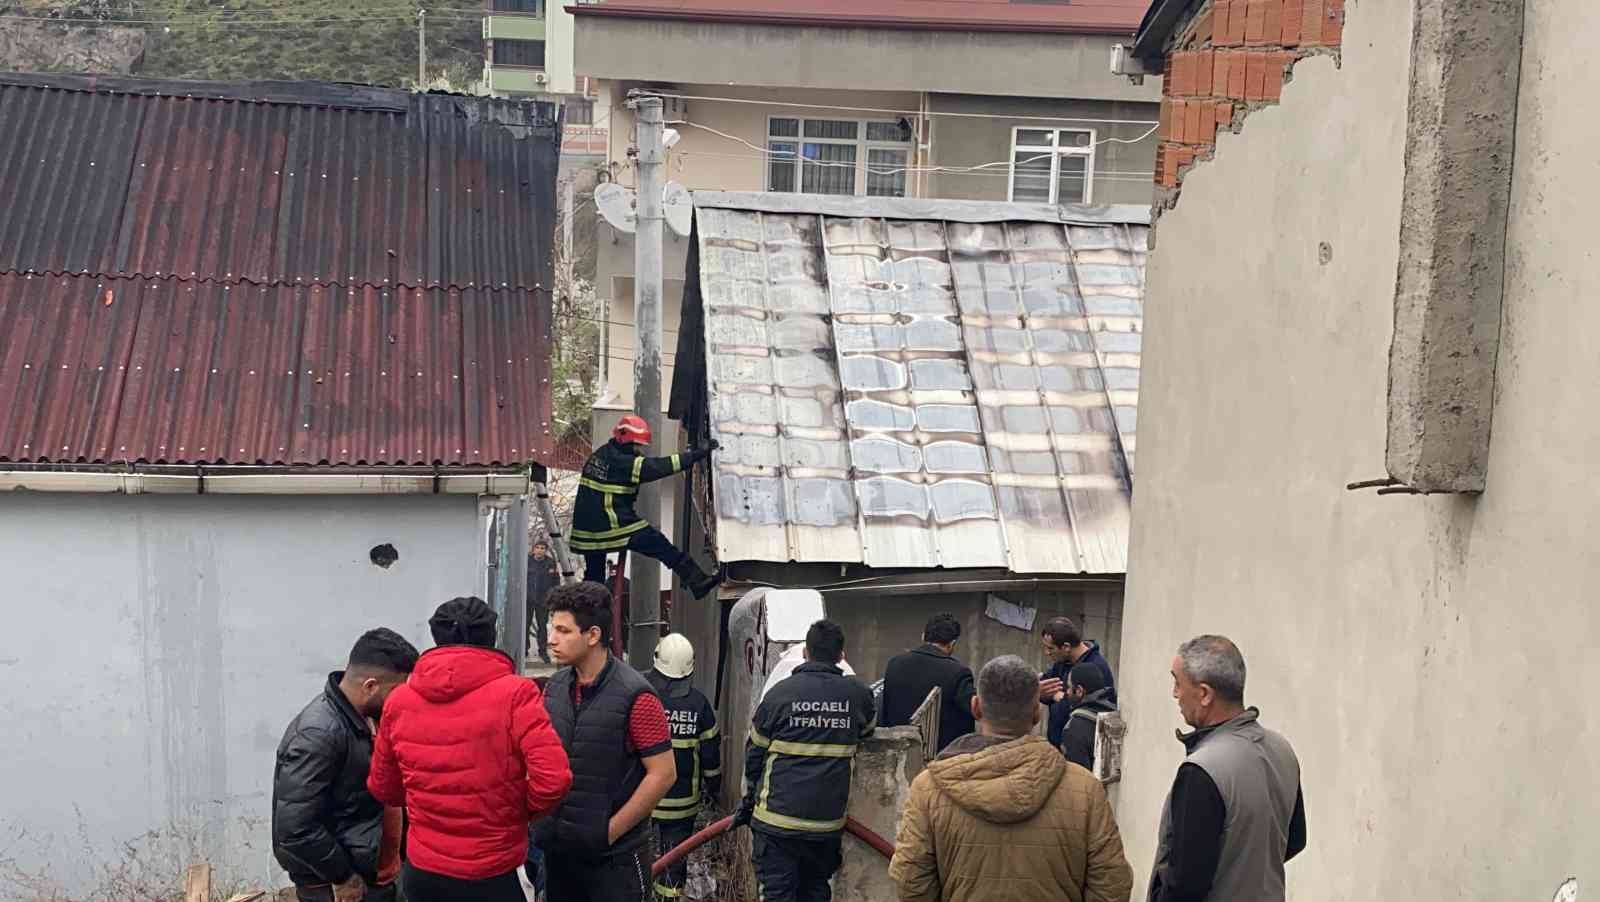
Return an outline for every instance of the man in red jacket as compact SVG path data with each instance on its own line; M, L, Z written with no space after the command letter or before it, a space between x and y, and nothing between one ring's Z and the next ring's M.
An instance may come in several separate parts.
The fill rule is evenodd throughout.
M437 647L422 654L408 682L391 693L384 707L367 786L374 797L387 805L405 805L409 818L406 861L401 876L402 893L411 902L525 902L516 871L526 859L529 824L555 811L573 783L568 758L550 722L537 684L515 675L510 657L494 648L497 616L481 599L458 597L440 606L429 622Z

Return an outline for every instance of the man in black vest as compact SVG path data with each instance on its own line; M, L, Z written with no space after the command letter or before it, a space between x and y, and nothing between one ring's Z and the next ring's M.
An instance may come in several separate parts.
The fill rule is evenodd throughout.
M765 695L753 718L746 753L746 793L733 825L750 825L754 862L763 902L827 902L832 897L829 882L841 863L841 834L845 825L851 778L851 762L860 744L874 732L876 717L872 692L864 684L843 674L837 663L843 658L844 632L838 625L824 619L809 627L805 644L807 661Z
M677 779L668 720L661 701L644 676L608 653L611 605L607 588L593 581L559 586L548 595L550 651L562 668L549 680L545 699L550 718L572 765L573 786L559 810L535 827L535 837L548 869L548 898L562 902L643 902L650 894L649 816Z
M691 837L703 802L715 805L721 780L720 734L713 706L704 694L689 683L694 671L694 649L687 637L674 632L662 638L655 652L654 669L645 675L663 701L671 729L677 779L670 791L658 804L652 816L660 854L669 851ZM687 859L683 858L666 870L655 882L656 897L662 901L680 898L687 874Z
M941 690L938 747L941 751L957 738L972 733L975 727L971 711L971 702L976 693L971 669L953 656L962 629L959 621L950 613L939 613L929 619L925 626L922 646L891 658L885 672L880 723L885 727L906 726L934 687Z

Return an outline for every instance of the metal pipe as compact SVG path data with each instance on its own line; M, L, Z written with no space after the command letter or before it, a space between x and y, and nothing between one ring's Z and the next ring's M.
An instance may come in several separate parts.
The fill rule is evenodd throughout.
M857 593L869 593L884 597L894 596L1008 591L1012 592L1031 591L1066 590L1121 585L1118 580L1054 578L1024 578L1018 579L951 581L850 585L833 588L816 587L824 596Z
M679 845L657 858L650 869L654 878L708 841L732 829L733 817L729 816L716 821L694 834ZM855 819L847 817L845 830L859 839L886 858L892 858L895 850L894 844Z
M311 474L305 473L239 473L219 476L214 470L202 474L198 468L188 473L51 471L47 470L0 470L0 493L11 491L118 494L346 495L421 494L482 495L518 495L527 493L530 481L526 474L508 473L453 475L370 473Z

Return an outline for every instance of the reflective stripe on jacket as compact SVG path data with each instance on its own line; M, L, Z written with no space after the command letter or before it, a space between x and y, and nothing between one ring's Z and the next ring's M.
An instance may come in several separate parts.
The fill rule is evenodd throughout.
M877 721L872 693L863 683L844 675L836 665L809 662L796 668L793 675L774 686L761 702L753 718L746 754L746 806L753 814L752 828L771 835L812 837L840 832L844 827L850 787L851 762L861 742L872 734Z
M639 455L632 445L623 445L612 439L594 451L584 464L575 501L570 546L575 551L608 551L626 547L630 536L650 525L635 513L634 502L640 485L676 474L704 457L708 453L699 451L652 458Z
M717 783L721 776L720 732L712 705L703 693L689 685L688 678L669 679L652 670L647 677L661 698L669 723L677 772L676 781L654 810L652 816L657 820L681 820L696 818L706 797L715 797Z

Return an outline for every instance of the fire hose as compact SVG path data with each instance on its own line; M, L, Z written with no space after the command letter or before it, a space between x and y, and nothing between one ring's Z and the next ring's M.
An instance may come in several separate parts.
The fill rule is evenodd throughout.
M652 865L652 876L657 876L702 845L732 828L733 818L729 816L718 820L697 832L682 843L659 857ZM845 829L886 858L891 858L895 847L892 843L853 818L847 818Z

